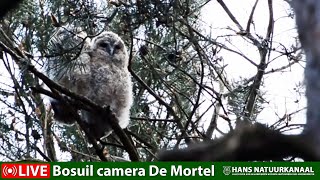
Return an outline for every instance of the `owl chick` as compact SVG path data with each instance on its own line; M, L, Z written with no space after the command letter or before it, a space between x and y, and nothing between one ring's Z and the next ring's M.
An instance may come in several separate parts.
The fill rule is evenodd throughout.
M132 103L132 83L129 71L128 70L128 54L124 43L118 35L112 32L107 31L102 33L91 41L90 64L89 69L90 67L90 87L86 97L90 99L99 105L104 106L109 106L111 110L115 115L119 121L120 128L128 127L130 110ZM94 125L93 129L96 136L101 136L105 132L106 134L111 133L111 128L109 124L105 122L104 118L99 116L99 114L83 111L84 118L88 124L92 124Z
M127 50L123 41L118 35L112 32L106 31L97 36L90 41L86 41L84 47L80 53L79 57L75 60L73 68L68 69L67 73L63 73L56 81L67 88L76 93L84 96L101 106L109 106L111 110L115 115L119 121L120 128L125 128L129 123L129 116L132 103L132 84L130 75L128 69L128 55ZM79 110L83 120L88 124L88 128L90 132L94 137L99 138L112 132L112 128L105 118L100 114L83 110ZM51 103L57 120L64 123L70 124L74 122L74 118L68 115L72 114L66 106L56 100L52 100Z

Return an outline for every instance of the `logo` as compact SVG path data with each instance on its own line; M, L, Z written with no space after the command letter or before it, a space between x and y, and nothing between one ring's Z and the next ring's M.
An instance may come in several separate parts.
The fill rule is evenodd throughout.
M6 163L1 165L1 177L4 178L49 178L50 176L50 164L26 164L10 163L6 164Z
M17 172L17 170L16 166L9 166L9 167L6 165L2 167L2 177L5 176L16 176Z
M226 175L230 175L231 171L231 166L223 166L223 173Z

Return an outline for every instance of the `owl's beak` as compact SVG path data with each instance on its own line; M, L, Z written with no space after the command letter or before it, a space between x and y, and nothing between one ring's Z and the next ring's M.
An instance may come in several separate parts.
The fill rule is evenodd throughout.
M109 47L107 50L107 51L110 55L114 55L114 47L110 46Z

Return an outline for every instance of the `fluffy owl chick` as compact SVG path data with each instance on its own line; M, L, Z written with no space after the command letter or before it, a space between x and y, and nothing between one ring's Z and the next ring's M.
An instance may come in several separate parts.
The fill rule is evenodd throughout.
M74 63L78 63L74 68L68 69L67 73L59 74L61 76L55 81L76 93L84 96L101 106L109 106L111 110L115 115L119 121L120 128L125 128L129 123L129 116L132 103L132 84L130 75L128 69L128 54L124 43L118 35L112 32L106 31L97 36L85 44L79 56ZM112 129L106 118L99 113L80 110L82 118L86 123L90 132L94 137L99 138L105 135L109 135L112 131ZM53 100L51 103L54 111L56 120L68 124L72 124L74 121L69 109L63 103Z
M112 32L107 31L100 34L91 41L90 63L90 87L86 97L87 97L99 105L104 106L109 106L111 110L115 115L119 121L120 128L125 128L129 123L129 116L132 103L132 84L130 74L128 70L128 54L124 43L118 35ZM100 115L92 112L83 111L84 118L89 125L92 125L92 133L97 137L101 137L102 135L111 133L111 128L106 119Z

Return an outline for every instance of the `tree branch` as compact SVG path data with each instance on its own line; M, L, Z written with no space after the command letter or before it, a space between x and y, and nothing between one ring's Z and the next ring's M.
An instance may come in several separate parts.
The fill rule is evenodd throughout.
M158 156L160 161L250 161L281 160L284 158L292 156L299 157L309 161L316 161L320 160L320 156L313 150L311 140L306 138L305 136L295 135L284 135L277 131L272 130L261 124L257 123L253 125L244 124L238 126L234 131L219 139L210 142L206 142L188 147L190 148L177 150L165 151L160 152Z

